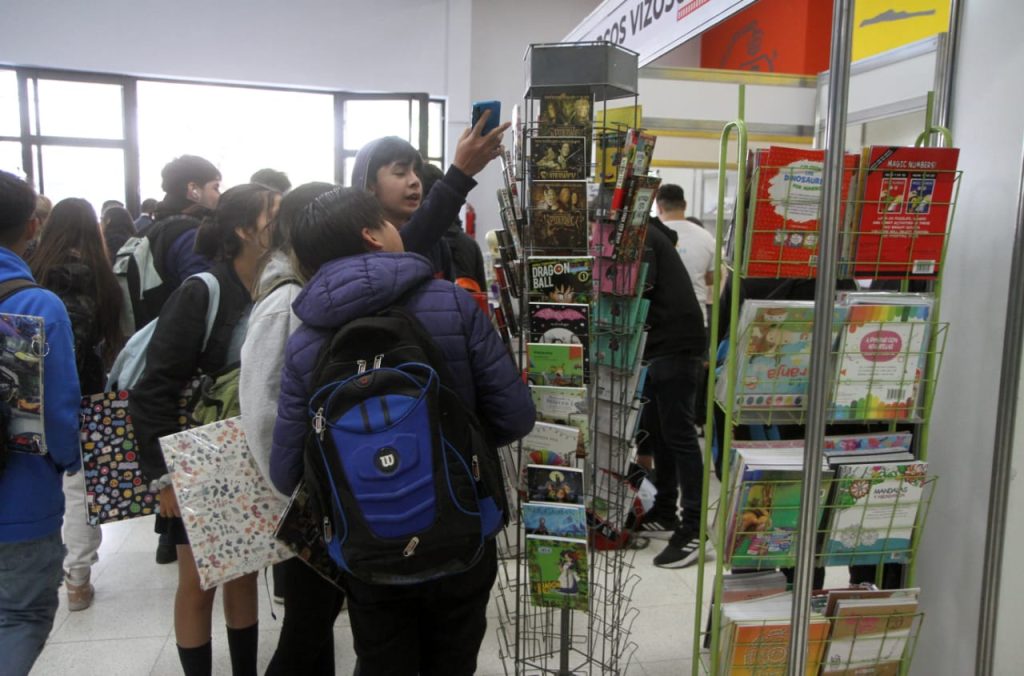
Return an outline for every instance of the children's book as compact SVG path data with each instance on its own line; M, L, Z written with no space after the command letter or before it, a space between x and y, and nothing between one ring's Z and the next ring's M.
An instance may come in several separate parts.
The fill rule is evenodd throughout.
M47 451L44 426L43 365L47 347L43 317L24 315L0 313L0 386L2 390L5 412L9 416L8 435L5 441L7 451L35 455L45 455Z
M201 587L206 590L287 559L294 555L291 550L275 538L279 519L288 502L277 493L259 471L247 445L239 418L235 417L163 437L160 444L169 466L174 489L192 549Z
M772 146L765 153L757 155L756 182L751 222L747 232L746 275L750 277L793 278L807 278L816 276L821 210L822 183L825 154L823 150L801 149ZM858 157L848 152L845 156L841 195L843 206L840 213L840 223L844 222L846 212L845 205L858 163Z
M584 385L584 346L576 344L527 343L526 348L528 381L532 385L562 386L571 387Z
M341 588L342 572L330 557L323 539L322 518L314 507L314 501L306 482L302 480L295 490L278 524L275 537L282 542L302 561L328 582Z
M762 676L766 674L780 676L787 671L791 628L790 619L793 594L787 593L722 604L723 629L720 642L722 673L732 676ZM826 617L811 612L807 636L808 647L805 676L817 676L825 648L830 625Z
M592 97L588 94L582 95L561 94L546 94L541 97L541 107L538 127L541 136L581 136L586 138L590 137L593 115Z
M583 504L584 495L583 490L583 469L564 466L534 465L527 465L527 488L529 502L550 502L568 504Z
M586 182L550 181L533 181L530 188L531 240L534 249L561 251L567 253L585 252L588 248L587 205Z
M572 345L582 346L584 375L590 373L590 305L582 304L538 303L529 303L530 319L530 333L532 342Z
M822 674L842 674L846 676L869 673L884 676L898 676L911 633L918 620L918 601L914 598L891 597L887 598L851 598L838 600L835 605L830 639L822 670Z
M522 504L522 519L526 535L533 535L575 538L585 538L587 534L586 514L583 505L567 505L550 503L528 502Z
M872 146L864 149L861 176L863 199L857 227L853 275L877 278L934 278L941 260L956 177L959 148L946 148Z
M567 460L578 453L580 442L580 432L578 428L566 425L537 421L528 435L522 439L522 450L536 464L567 464L567 462L551 462L546 459L542 461L538 458L540 453L549 454ZM538 457L533 456L538 453Z
M527 260L530 288L529 300L543 302L589 304L593 299L593 271L594 259L589 256L570 257L529 257Z
M586 540L529 535L527 539L527 555L531 600L534 606L572 609L586 611L589 604L589 587Z
M932 304L931 297L912 294L888 294L886 304L867 304L877 300L866 294L846 294L847 314L838 346L837 374L834 396L834 419L839 420L886 420L916 418L922 415L920 398L922 381L928 356L930 325L929 320Z
M622 296L634 296L637 290L640 267L640 261L627 262L618 262L613 259L603 258L596 258L594 272L600 293Z
M910 559L911 542L927 478L927 463L914 461L858 463L858 457L840 458L832 457L832 463L842 459L854 464L840 464L836 470L834 490L830 503L829 524L823 548L824 565L873 565L883 563L907 563Z
M826 455L847 455L867 453L879 453L907 451L911 448L913 436L912 432L884 432L882 433L872 433L828 436L824 438L823 450Z
M574 416L586 416L588 412L587 405L587 387L567 387L533 386L530 388L532 398L536 408L538 419L548 422L571 425Z
M531 142L530 173L533 180L573 181L586 179L588 168L586 164L585 139L581 137L534 137Z

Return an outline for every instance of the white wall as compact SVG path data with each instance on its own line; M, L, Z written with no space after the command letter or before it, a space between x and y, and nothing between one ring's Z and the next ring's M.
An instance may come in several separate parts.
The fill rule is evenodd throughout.
M1024 4L995 0L973 0L965 5L953 106L954 143L962 148L960 165L964 173L953 232L950 240L942 300L942 315L951 325L932 418L929 471L941 477L922 543L918 576L926 618L913 665L913 674L973 674L996 406L1009 269L1024 128L1024 88L1020 88L1020 74L1024 69L1024 51L1020 47L1019 27L1024 24ZM1008 529L1000 642L1001 658L1016 652L1016 657L995 667L994 674L1020 673L1021 653L1019 605L1024 595L1018 568L1024 553L1019 533ZM1019 480L1013 483L1013 504L1020 504L1021 486Z

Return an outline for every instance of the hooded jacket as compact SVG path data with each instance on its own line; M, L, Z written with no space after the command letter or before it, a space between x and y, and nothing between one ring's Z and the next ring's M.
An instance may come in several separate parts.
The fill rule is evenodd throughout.
M250 315L245 341L242 348L239 393L242 425L249 448L263 476L270 480L270 456L287 341L302 323L291 308L302 288L288 256L278 251L271 256L261 275L256 292L257 300Z
M469 192L478 183L452 164L442 179L436 182L407 223L398 225L406 252L421 254L429 259L434 272L451 281L455 279L452 267L452 255L447 245L442 239L450 224L457 220L459 212ZM358 153L354 163L351 183L352 187L368 190L370 178L368 174L369 167L382 139L377 139L365 145Z
M43 414L47 456L7 453L7 467L0 477L0 542L19 542L39 539L60 529L64 512L63 473L81 471L79 437L81 396L76 368L71 325L63 302L49 290L29 288L19 291L0 303L1 313L36 316L43 318L47 350L43 362ZM33 279L28 265L10 249L0 247L0 283L12 279Z
M347 322L382 311L410 292L404 306L415 315L442 351L454 380L452 386L468 407L473 409L498 445L510 443L526 435L534 427L535 411L531 396L506 348L491 323L469 294L449 282L433 279L431 266L423 256L407 253L374 253L337 259L324 265L298 296L292 308L303 324L288 341L270 464L271 479L279 491L290 494L304 474L303 449L309 426L308 402L312 392L315 364L323 343Z
M647 323L650 327L644 353L644 359L676 354L698 356L706 353L706 334L701 306L696 297L690 277L675 247L674 241L678 236L659 221L652 218L649 225L643 260L649 264L647 280L649 287L643 296L651 301Z

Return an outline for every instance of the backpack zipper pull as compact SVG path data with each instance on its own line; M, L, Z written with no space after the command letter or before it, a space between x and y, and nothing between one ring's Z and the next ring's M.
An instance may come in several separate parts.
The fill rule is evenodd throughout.
M367 368L367 361L361 359L357 361L357 374L361 374L365 372Z
M412 556L414 552L420 541L418 537L414 536L409 542L403 551L403 556L407 558Z
M316 412L313 419L313 428L322 442L325 425L325 421L324 410L321 406Z
M373 366L374 369L378 369L381 367L382 361L384 354L379 354L374 357Z
M471 459L471 468L472 474L475 480L479 482L481 478L480 466L478 457L475 453Z
M325 542L329 542L333 536L332 530L328 516L324 516L323 521L323 530Z

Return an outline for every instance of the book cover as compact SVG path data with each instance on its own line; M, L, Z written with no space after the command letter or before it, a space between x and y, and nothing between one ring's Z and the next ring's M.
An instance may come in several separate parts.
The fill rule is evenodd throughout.
M545 182L535 181L530 185L531 242L534 249L556 250L567 252L586 251L588 247L587 207L586 182Z
M771 146L759 159L751 221L747 234L746 275L750 277L805 278L816 276L820 220L824 151ZM859 160L857 155L847 153L844 158L844 170L841 195L840 223L844 222L847 197Z
M540 303L529 303L530 319L531 342L572 345L582 346L583 358L583 368L585 377L590 373L590 305L582 304Z
M613 329L630 332L634 330L643 328L643 321L639 319L640 311L643 299L635 296L616 296L602 295L598 300L595 313L596 323L599 327L606 329Z
M8 437L5 441L8 451L34 455L43 455L47 453L44 422L43 373L43 358L47 350L44 322L42 317L2 313L0 317L0 382L4 399L9 407Z
M547 502L583 505L583 469L564 466L536 465L531 464L527 466L527 489L529 502Z
M589 304L593 299L593 273L594 259L588 255L577 257L529 257L526 262L529 269L530 299L534 301L564 303Z
M547 460L540 460L541 454L551 454L555 457L567 459L576 455L579 449L580 439L580 432L578 428L566 425L538 421L527 436L522 439L522 452L528 456L534 464L567 464L567 462L551 462Z
M622 296L633 296L637 290L638 275L640 270L640 261L626 262L618 262L613 259L603 258L595 258L594 273L600 293Z
M802 470L798 468L749 471L739 486L727 550L731 564L736 568L767 568L786 567L794 565L801 501L801 484Z
M534 137L531 142L530 173L533 180L573 181L586 179L588 168L586 164L585 139L581 137Z
M504 230L510 235L512 244L511 249L514 258L518 258L518 253L521 249L522 245L521 232L521 218L517 216L517 207L513 205L518 205L519 201L517 197L513 198L508 189L503 188L499 188L497 192L500 209L499 213Z
M618 369L633 371L640 356L640 346L645 332L641 329L630 332L600 332L595 343L595 361L600 366L608 366ZM646 298L640 301L649 304Z
M833 495L830 505L829 523L823 548L824 565L872 565L882 563L907 563L910 559L911 543L927 476L927 464L922 462L881 462L865 464L843 464L837 468Z
M596 138L595 171L596 177L595 182L613 188L617 180L618 170L621 160L621 154L626 135L626 131L611 131L600 135Z
M915 418L921 415L920 389L928 355L930 302L925 301L918 304L902 304L880 305L856 304L849 307L838 347L837 374L833 400L835 420L885 420Z
M861 180L863 187L863 200L857 227L854 262L854 275L878 278L915 278L930 279L936 276L944 245L948 220L954 189L959 152L958 148L936 148L873 146L865 149Z
M587 529L585 508L581 505L564 505L560 504L528 502L522 504L522 520L526 534L531 535L551 536L573 538L585 538L587 534Z
M509 199L508 209L511 209L514 219L518 222L522 222L523 216L519 196L518 182L516 176L516 168L511 150L505 148L500 155L504 188Z
M579 95L562 94L546 94L541 96L540 115L538 122L540 136L580 136L590 138L592 123L592 98L589 94Z
M532 385L563 386L579 386L584 384L584 348L580 344L527 343L526 348L528 381Z
M661 179L656 177L634 177L629 198L630 208L621 215L617 224L614 248L614 258L620 262L631 262L640 260L643 256L650 214Z
M787 672L791 625L788 619L767 618L761 622L756 621L735 623L730 632L731 642L727 673L731 676L784 676ZM817 676L825 649L829 628L828 621L820 617L812 617L807 634L808 650L805 672L806 676Z
M637 131L636 145L633 155L633 162L631 170L631 175L634 179L646 177L651 165L657 137L645 132Z
M629 182L632 177L632 172L638 140L638 133L636 129L629 129L623 138L622 144L619 150L619 165L616 171L615 183L611 196L610 208L608 215L611 220L619 219L620 212L625 206L629 188Z
M544 607L564 608L587 611L589 603L589 585L586 540L531 535L526 537L528 567L531 599L533 606Z
M918 618L918 601L913 598L894 598L884 599L843 599L836 603L831 635L824 661L822 673L855 676L868 673L881 676L898 676L909 639Z
M581 387L532 386L530 389L532 398L536 408L538 419L549 422L574 426L572 422L575 416L586 416L588 412L587 405L587 388Z
M902 450L910 450L913 437L912 432L892 432L890 433L872 433L825 436L823 444L823 449L826 455L841 455L845 453L871 452L871 453Z

